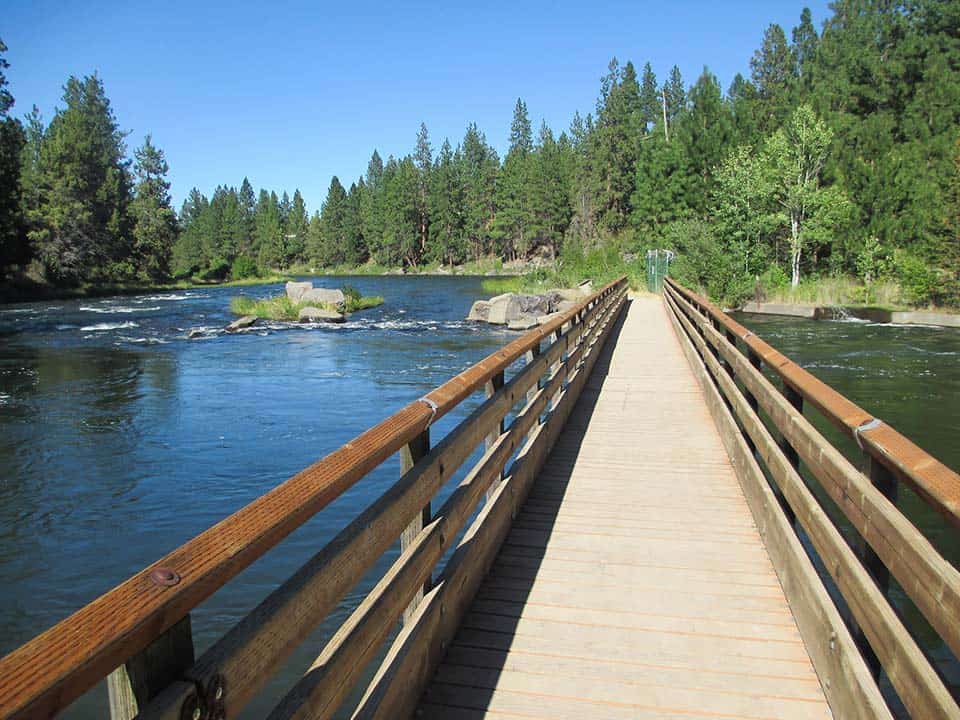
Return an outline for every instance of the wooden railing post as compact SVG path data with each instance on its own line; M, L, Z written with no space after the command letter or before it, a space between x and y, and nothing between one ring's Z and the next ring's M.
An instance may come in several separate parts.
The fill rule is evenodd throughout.
M799 472L800 468L800 461L798 452L785 437L781 437L779 445L791 466ZM783 395L798 412L803 413L803 396L785 381L782 386ZM774 487L774 493L783 508L789 522L793 527L795 524L795 513L786 500L780 488Z
M748 389L744 388L743 391L745 398L749 406L754 412L758 412L759 406L758 401ZM752 349L748 349L747 356L751 365L758 370L762 370L762 360ZM743 435L751 454L756 454L756 446L752 438L748 435Z
M400 450L401 470L401 477L411 470L418 461L430 452L430 433L428 427ZM423 528L431 522L431 509L429 501L422 509L420 514L405 528L401 535L401 553L413 543ZM429 575L423 587L417 592L404 612L402 620L405 625L422 600L425 593L429 591L431 582Z
M541 344L537 342L526 354L526 362L528 365L533 363L541 354ZM540 378L528 389L526 397L529 403L536 395L540 388ZM527 436L529 438L533 434L536 428L533 426Z
M862 536L858 535L854 546L857 556L877 584L884 596L889 598L890 571L870 545ZM880 492L895 505L897 496L897 480L891 471L870 455L864 452L865 473ZM854 639L862 653L874 677L878 677L882 668L880 661L859 625L852 621Z
M491 397L500 389L504 386L505 380L504 372L500 371L491 378L485 385L485 394L487 398ZM502 417L495 432L490 433L485 440L485 449L489 450L495 443L505 430L505 419ZM491 485L486 492L485 496L488 500L493 496L497 488L498 482L491 483ZM504 473L502 468L499 475L499 480L503 481Z
M192 638L190 615L188 614L156 639L143 650L132 657L122 666L113 671L107 678L110 714L111 720L133 720L146 704L173 683L182 678L184 671L194 663L194 648Z

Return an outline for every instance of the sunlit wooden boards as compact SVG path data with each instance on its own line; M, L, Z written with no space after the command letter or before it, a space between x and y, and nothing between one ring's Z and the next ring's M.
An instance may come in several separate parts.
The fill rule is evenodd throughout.
M830 718L830 712L789 608L700 391L658 300L633 300L619 335L608 343L559 442L536 483L421 704L418 718L783 718Z

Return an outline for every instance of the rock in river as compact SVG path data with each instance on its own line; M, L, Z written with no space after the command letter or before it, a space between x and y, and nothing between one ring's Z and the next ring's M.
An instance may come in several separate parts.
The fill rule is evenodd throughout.
M226 326L225 329L228 332L235 332L252 326L257 322L257 317L253 316L244 316Z
M296 303L300 302L303 295L308 291L313 289L312 282L307 281L303 282L288 281L285 286L287 296L292 302Z
M301 309L298 314L298 322L324 322L341 323L345 321L345 315L333 310L308 306Z
M324 304L336 306L342 305L345 301L344 293L340 289L312 288L302 294L299 301L301 303L314 303L322 305Z

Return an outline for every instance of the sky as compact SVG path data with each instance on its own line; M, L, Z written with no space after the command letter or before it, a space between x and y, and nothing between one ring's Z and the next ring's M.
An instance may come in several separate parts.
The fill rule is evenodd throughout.
M788 34L798 21L804 1L570 2L412 3L320 2L97 2L4 0L0 37L7 45L9 88L17 101L12 113L22 117L36 104L48 123L59 104L67 77L99 74L121 128L126 131L129 155L148 133L167 156L175 208L194 186L209 196L218 184L238 186L246 175L256 189L301 190L311 212L320 207L333 174L346 185L363 174L373 149L399 157L412 152L420 123L425 121L435 151L447 136L455 147L473 121L502 156L506 151L513 110L518 96L526 102L535 132L543 120L557 133L568 127L575 111L592 112L610 59L632 60L639 73L649 60L661 83L675 63L689 86L707 64L726 90L737 71L749 76L749 61L769 24L778 22ZM808 1L817 30L829 13L826 1Z

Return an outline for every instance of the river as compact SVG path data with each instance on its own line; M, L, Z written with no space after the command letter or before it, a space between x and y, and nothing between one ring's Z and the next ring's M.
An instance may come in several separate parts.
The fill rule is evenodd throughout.
M219 332L230 320L229 297L241 293L262 297L282 292L282 285L201 289L145 295L0 307L0 588L0 655L5 654L153 561L508 341L516 334L463 321L472 301L484 295L479 278L393 277L314 278L315 284L334 288L347 281L363 293L384 295L385 305L356 315L345 326L291 327L269 323L235 336ZM852 399L895 426L953 467L960 467L960 335L957 331L744 317L751 328ZM285 578L396 478L399 465L395 458L378 469L193 613L194 638L200 652ZM292 659L248 715L260 716L319 649L320 638L340 623L389 560L389 555ZM98 689L73 707L66 717L102 717L105 693ZM475 398L437 424L441 435L480 401ZM921 512L919 522L941 543L945 531ZM200 339L185 338L190 328L205 329ZM958 561L956 542L946 542L952 561Z

